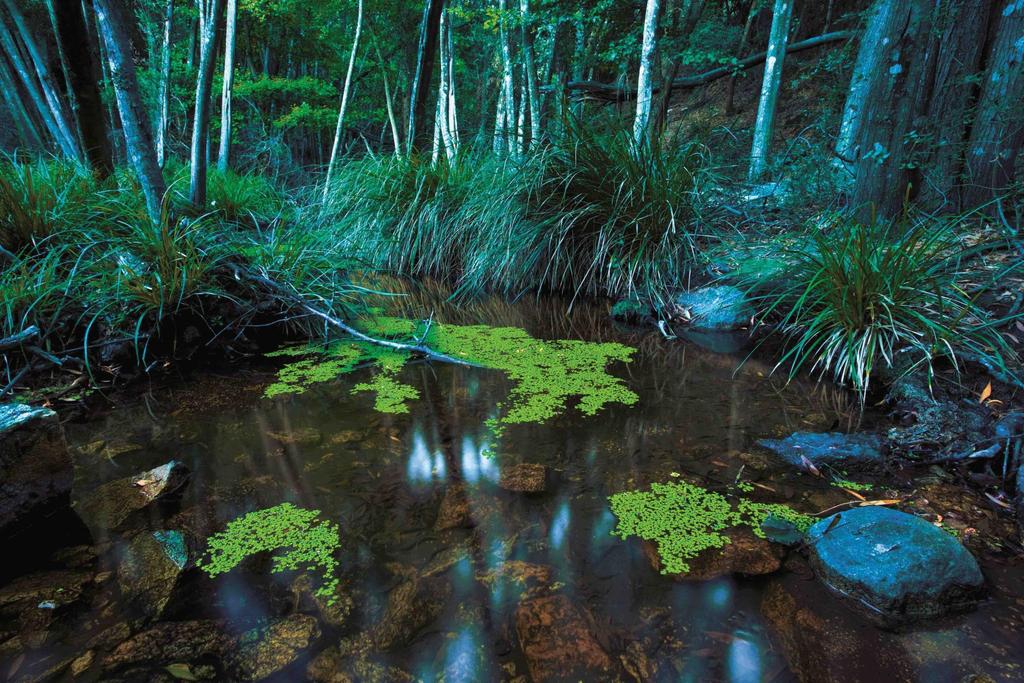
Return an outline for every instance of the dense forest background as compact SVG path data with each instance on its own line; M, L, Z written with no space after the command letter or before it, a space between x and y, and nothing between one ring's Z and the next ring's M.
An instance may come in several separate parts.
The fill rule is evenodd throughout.
M1014 289L1022 208L1020 152L1024 137L1024 3L1020 0L646 0L465 0L389 1L87 0L83 2L4 0L0 9L0 145L10 154L0 173L5 336L41 329L50 362L72 348L89 365L89 344L159 338L170 320L196 315L214 337L223 325L263 324L269 312L312 306L337 321L358 296L353 271L440 278L457 293L554 291L624 300L662 320L685 314L669 304L680 290L725 274L759 296L759 316L797 340L793 366L819 365L863 390L877 358L892 366L895 351L910 348L916 366L960 351L1003 369L1017 339L1005 327L1021 308Z

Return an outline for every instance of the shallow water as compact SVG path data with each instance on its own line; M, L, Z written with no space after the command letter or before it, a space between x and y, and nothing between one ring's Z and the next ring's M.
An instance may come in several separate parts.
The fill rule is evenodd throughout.
M608 680L737 681L815 680L828 670L835 680L960 681L973 674L1020 681L1024 652L1020 647L1024 594L1022 564L984 562L992 596L974 614L896 635L879 631L820 586L797 556L773 576L680 582L654 571L640 541L615 538L607 496L677 476L722 491L740 479L758 484L752 497L813 513L850 499L849 495L807 475L779 469L753 441L796 431L856 428L858 409L839 392L799 382L784 387L765 366L643 333L613 327L604 310L577 307L567 316L562 301L511 306L494 302L464 309L458 321L521 326L537 337L616 341L639 348L633 362L611 367L641 399L634 407L611 405L593 418L569 412L543 424L511 425L494 445L484 424L511 384L498 372L422 363L409 364L400 375L422 394L407 416L374 413L372 397L348 392L371 371L359 371L296 396L262 399L273 365L222 378L209 375L155 388L136 401L65 429L78 449L74 498L79 501L100 484L178 459L193 472L179 498L150 511L149 529L186 528L193 560L205 538L245 512L286 502L319 511L341 528L340 580L352 611L340 626L320 623L321 637L286 660L273 680L306 680L307 663L342 641L342 652L328 664L358 680L400 680L399 669L420 680L527 680L582 656L605 663ZM91 598L37 646L0 649L0 675L16 664L12 678L94 651L83 680L165 680L170 664L191 663L191 670L223 680L233 675L223 655L154 651L151 659L120 668L105 666L103 657L134 633L154 628L118 595L102 588ZM215 579L187 567L157 622L215 621L230 635L300 612L317 612L292 589L298 572L271 574L268 562L257 559ZM121 532L68 527L52 544L77 547L43 566L7 568L8 579L73 563L95 573L116 572L125 554ZM546 490L527 495L502 489L500 476L521 462L547 466ZM439 516L469 509L458 528L438 529ZM86 641L109 631L100 646Z

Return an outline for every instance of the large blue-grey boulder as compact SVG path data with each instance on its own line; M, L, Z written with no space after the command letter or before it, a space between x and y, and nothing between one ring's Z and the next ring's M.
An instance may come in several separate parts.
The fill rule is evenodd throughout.
M687 319L690 327L698 330L721 331L735 330L748 326L754 313L753 307L745 293L736 287L725 285L705 287L685 292L676 297L675 305L684 311L683 317Z
M811 563L818 577L831 588L851 599L856 606L867 608L867 616L888 627L966 610L974 606L982 593L984 579L975 559L953 536L919 517L880 506L866 506L843 512L824 519L810 528L807 537Z
M867 468L879 465L883 462L882 441L878 435L867 433L852 434L796 432L782 439L761 439L757 444L771 451L787 463L796 467L804 467L804 458L816 467L829 466L849 468Z

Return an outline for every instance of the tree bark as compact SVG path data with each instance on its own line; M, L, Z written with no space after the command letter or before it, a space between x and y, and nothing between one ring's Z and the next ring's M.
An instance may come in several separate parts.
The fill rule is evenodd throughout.
M339 148L343 130L344 120L347 108L354 67L357 55L363 20L363 0L359 0L357 10L357 21L346 76L342 90L341 99L334 138L325 181L324 192L324 202L328 198L331 187L331 179Z
M422 151L430 144L430 136L427 126L427 108L434 65L438 48L438 38L441 13L445 4L445 0L425 0L423 16L421 23L415 74L410 95L410 107L407 137L407 144L410 153Z
M439 30L440 73L437 109L437 119L435 123L439 130L435 135L435 139L439 138L448 162L453 161L456 152L456 148L450 126L449 108L450 104L451 66L449 47L450 17L446 7L441 14Z
M878 72L885 53L883 46L883 32L888 22L896 0L877 0L871 8L865 28L860 40L860 44L843 111L843 116L835 148L839 160L852 167L858 156L858 140L864 117L864 111L872 80Z
M22 15L12 0L4 0L4 4L14 23L23 45L33 66L44 99L59 132L62 149L68 156L78 159L82 158L75 133L70 124L70 118L64 103L59 96L47 63L43 57Z
M1005 193L1015 179L1015 165L1024 143L1024 0L1004 0L992 9L996 19L993 38L986 58L987 70L978 102L976 118L972 127L966 154L967 183L963 197L968 208L992 201Z
M74 92L77 105L75 112L84 147L84 152L91 167L104 178L114 171L114 165L106 114L96 77L95 58L88 37L87 25L81 2L65 2L57 0L54 17L59 42L63 45L68 64L70 89Z
M658 16L660 9L660 0L647 0L645 13L638 79L636 110L633 129L634 142L638 148L650 145L650 118L653 87L653 76L652 61L657 45Z
M793 0L775 0L772 23L757 116L755 124L748 179L752 182L759 180L766 172L769 160L771 141L774 130L774 120L788 38L789 27L793 6Z
M62 89L67 98L70 111L70 120L72 124L78 121L78 102L76 93L72 83L72 79L70 67L64 44L61 38L61 33L58 26L56 14L52 0L46 0L45 4L55 38L55 42L62 74L64 87ZM88 161L88 156L85 152L85 147L82 132L78 127L73 125L72 127L76 135L76 142ZM80 7L80 3L71 2L76 6ZM80 33L77 40L81 41L82 37Z
M928 149L921 139L908 135L924 122L932 94L935 54L937 50L934 21L940 9L934 0L895 0L882 26L876 47L883 52L868 86L858 140L858 153L852 202L865 220L875 215L894 217L901 213L906 202L914 200L920 190L921 166Z
M225 173L229 167L232 127L232 95L234 71L237 13L237 0L227 0L226 9L225 48L222 94L220 142L218 156L218 170Z
M503 137L506 141L505 146L512 156L516 155L517 144L515 140L516 109L515 105L513 68L511 44L506 27L507 17L507 0L498 0L500 15L499 36L502 64L501 96L505 102L501 110L506 114L502 123Z
M144 109L134 63L132 58L130 41L124 18L124 9L117 4L120 0L94 0L94 6L105 46L112 80L122 124L127 152L130 162L137 175L145 200L148 215L154 226L159 224L164 194L166 189L150 134L151 129Z
M3 54L0 52L0 91L3 95L18 131L20 139L31 148L39 150L44 148L43 140L37 125L26 109L17 89L14 76Z
M387 65L381 53L378 45L374 39L373 46L381 71L384 89L386 107L394 148L394 152L396 156L401 154L401 149L400 136L394 107L393 96L390 86L387 69Z
M174 0L166 0L165 13L163 24L163 41L161 51L161 61L158 98L158 113L156 131L156 148L158 163L162 168L166 160L166 152L169 123L170 89L173 17L173 10Z
M199 68L197 76L190 157L190 189L189 198L192 205L200 209L206 206L207 192L207 174L209 150L209 125L212 83L215 64L216 25L220 10L220 0L198 0L199 12Z
M541 100L537 77L534 32L529 0L520 0L520 8L522 15L522 39L524 64L528 94L530 119L530 149L534 149L540 142L542 135Z

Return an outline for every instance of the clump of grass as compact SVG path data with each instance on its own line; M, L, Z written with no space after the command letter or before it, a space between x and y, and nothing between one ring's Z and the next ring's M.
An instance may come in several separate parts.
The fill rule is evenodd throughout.
M10 158L0 160L0 246L10 252L16 253L36 245L50 235L63 229L80 228L88 220L92 197L97 190L97 183L88 168L73 161L53 159L40 159L30 163L20 163Z
M251 226L264 225L282 214L286 208L286 202L277 188L263 176L249 173L239 174L229 170L225 172L211 170L208 180L208 197L212 211L229 223Z
M873 373L882 367L908 373L924 366L932 377L934 361L943 357L955 364L964 353L991 359L1005 370L1005 361L1016 355L998 331L999 324L976 303L978 288L970 281L965 262L980 249L967 249L953 222L926 219L865 223L838 215L804 239L782 249L782 273L762 286L756 298L762 318L777 322L773 329L784 337L787 347L778 364L788 366L791 376L804 369L826 373L865 396ZM759 283L747 283L756 290Z
M543 178L533 199L532 213L542 219L547 264L545 278L554 289L621 296L641 292L645 294L667 291L699 247L696 229L701 213L701 188L707 172L703 148L694 143L679 143L656 137L650 144L637 145L628 129L612 125L608 131L583 125L580 120L570 115L544 161Z

